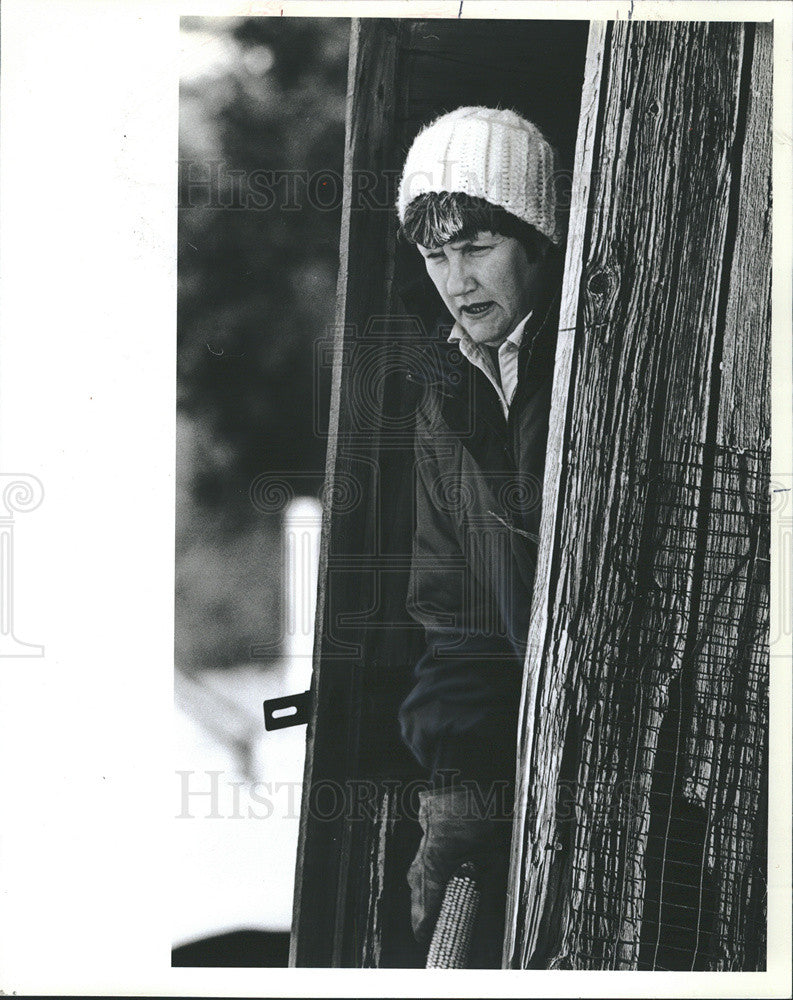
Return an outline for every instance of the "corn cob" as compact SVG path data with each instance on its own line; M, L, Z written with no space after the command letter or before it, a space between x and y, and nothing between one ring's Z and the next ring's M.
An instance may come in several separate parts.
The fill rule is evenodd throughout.
M477 886L475 865L467 861L459 867L448 883L426 961L426 968L467 968L474 928L480 904L480 892Z

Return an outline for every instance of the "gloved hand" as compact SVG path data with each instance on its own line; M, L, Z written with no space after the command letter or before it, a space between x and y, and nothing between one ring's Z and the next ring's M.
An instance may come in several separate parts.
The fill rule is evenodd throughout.
M510 818L502 812L496 816L483 815L482 805L487 799L475 795L471 787L456 786L419 793L419 821L424 833L419 849L406 877L411 890L411 918L414 935L420 944L427 946L431 940L448 881L462 862L471 861L477 866L479 887L482 894L480 917L496 928L497 934L502 921L512 828Z

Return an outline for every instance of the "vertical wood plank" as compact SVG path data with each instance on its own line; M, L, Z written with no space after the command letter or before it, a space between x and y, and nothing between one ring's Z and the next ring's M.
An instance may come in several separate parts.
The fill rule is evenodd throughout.
M535 711L539 673L530 666L538 662L539 650L549 610L547 600L550 591L554 532L560 513L563 453L573 373L576 321L579 311L579 293L583 264L583 250L591 192L595 136L608 27L606 22L592 22L590 26L574 165L564 274L544 480L541 534L543 541L539 549L532 613L521 698L520 715L524 722L519 745L516 781L516 803L511 854L511 868L508 886L503 965L515 967L519 917L535 926L536 919L521 912L520 903L528 877L526 869L530 856L526 846L530 785L524 764L531 759L536 724ZM542 892L533 892L531 900L534 905L542 905Z
M360 645L345 645L337 640L338 622L348 608L367 607L366 574L349 573L350 563L376 530L377 465L368 459L377 442L370 440L357 452L348 446L353 422L349 410L356 400L352 366L345 362L370 317L379 313L387 280L387 257L362 254L361 247L388 246L389 212L365 210L354 198L353 183L364 170L380 180L391 165L397 43L397 26L391 21L379 20L352 21L348 81L343 203L325 491L325 502L320 560L311 717L309 724L296 875L290 965L328 967L354 963L347 934L350 900L361 873L350 861L359 832L343 798L358 772L358 747L362 691ZM343 803L329 816L319 814L316 795L320 787ZM331 593L343 597L335 605L328 600ZM339 575L346 572L346 586L338 585Z
M546 481L546 517L527 659L516 836L520 878L512 904L513 937L506 955L517 967L638 968L640 961L660 965L645 912L645 893L654 880L663 888L670 848L669 829L658 831L658 796L683 798L678 775L664 773L670 758L677 769L676 741L692 715L684 698L701 644L702 593L706 583L706 532L714 491L717 417L722 399L721 367L730 341L732 245L749 176L758 177L758 164L744 163L752 30L738 24L618 23L607 33L586 226L577 228L583 265L571 359L560 358L571 374L565 410L559 402L551 446L559 485ZM653 899L662 920L672 920L667 902ZM674 961L675 940L664 945L664 961ZM665 851L654 861L650 848L660 840ZM754 274L738 264L748 288ZM756 429L760 415L746 415Z
M717 915L711 948L711 967L718 970L764 969L767 869L767 834L769 629L770 419L771 247L771 175L773 36L771 24L757 24L753 30L753 48L747 62L744 89L747 106L740 188L726 289L726 319L716 433L712 503L706 531L703 601L699 617L704 640L688 687L693 708L686 736L682 778L686 796L706 809L709 818L706 865L714 886L714 905ZM747 938L747 919L757 930Z

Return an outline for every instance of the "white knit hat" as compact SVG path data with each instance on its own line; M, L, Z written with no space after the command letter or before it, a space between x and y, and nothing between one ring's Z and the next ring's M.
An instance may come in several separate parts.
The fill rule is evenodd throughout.
M413 199L427 192L458 192L482 198L527 222L556 244L561 243L562 233L557 221L554 175L556 167L556 152L536 126L513 111L482 107L461 107L435 119L420 131L408 152L398 192L397 206L400 223L404 222L406 208Z

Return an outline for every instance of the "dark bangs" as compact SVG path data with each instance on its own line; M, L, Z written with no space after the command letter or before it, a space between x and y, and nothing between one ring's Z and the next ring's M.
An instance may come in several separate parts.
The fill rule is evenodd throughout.
M524 245L530 260L542 257L553 244L532 226L503 209L480 198L457 192L428 192L413 199L405 209L405 219L400 231L401 237L412 243L431 249L436 249L453 240L470 239L482 230L518 239Z

